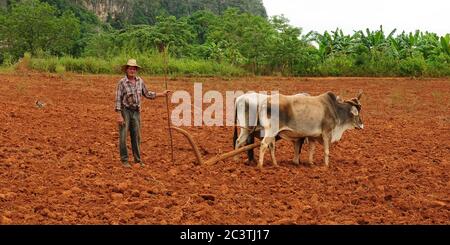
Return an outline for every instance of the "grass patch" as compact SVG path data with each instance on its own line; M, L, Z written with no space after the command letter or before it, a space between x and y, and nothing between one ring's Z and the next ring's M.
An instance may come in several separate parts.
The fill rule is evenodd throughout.
M58 64L57 64L55 68L55 72L62 77L63 77L66 71L66 70L65 66Z
M421 56L407 58L402 60L396 57L390 56L384 56L376 51L371 54L356 56L341 54L333 55L320 62L318 61L306 71L299 66L298 69L303 69L301 72L294 72L291 74L300 74L303 76L395 76L428 77L445 77L450 76L450 68L449 61L447 56L439 56L433 61L426 60ZM15 67L14 69L22 71L31 70L61 74L68 72L84 74L122 74L121 66L126 63L129 58L137 58L138 64L143 68L139 71L141 75L164 75L166 69L163 57L160 53L148 53L146 54L122 54L109 58L87 57L76 58L68 56L64 57L52 57L46 56L36 57L32 57L28 54L16 64L10 65ZM179 58L169 57L167 65L167 75L171 77L186 76L204 76L237 77L242 76L254 74L244 68L226 63L221 63L210 60L187 58ZM267 75L274 74L278 74L276 70L267 73ZM9 70L8 65L0 70Z
M15 70L15 66L11 65L12 66L0 66L0 73L10 73L14 71Z
M122 56L112 58L108 60L92 57L79 58L67 57L31 58L29 65L30 69L43 72L58 73L71 72L93 74L122 74L121 66L127 62L128 57ZM247 75L244 69L227 64L203 60L183 59L178 59L170 58L168 64L168 73L172 76L240 76ZM142 68L139 73L142 75L163 75L165 70L162 56L158 54L151 54L146 56L132 57L137 59L138 63Z

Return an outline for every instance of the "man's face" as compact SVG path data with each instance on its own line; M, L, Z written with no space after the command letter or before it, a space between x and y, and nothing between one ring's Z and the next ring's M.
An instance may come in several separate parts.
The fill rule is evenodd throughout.
M135 77L137 72L137 68L135 67L129 66L126 71L127 72L127 76L130 77Z

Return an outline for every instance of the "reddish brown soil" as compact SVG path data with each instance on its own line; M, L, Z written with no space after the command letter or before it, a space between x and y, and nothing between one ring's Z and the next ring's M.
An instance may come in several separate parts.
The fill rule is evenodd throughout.
M315 95L331 90L345 98L353 97L360 88L364 90L362 114L365 126L364 130L347 131L340 142L332 146L330 168L323 167L322 146L317 147L314 167L292 165L293 149L291 143L283 141L277 142L277 157L281 167L274 168L267 153L264 170L259 170L253 165L246 165L244 154L240 161L228 160L212 166L196 166L190 147L182 136L174 132L176 163L171 163L164 98L153 101L145 100L142 114L143 156L146 166L127 169L121 166L118 153L116 115L113 109L114 93L118 76L98 76L30 74L19 75L1 74L0 79L0 122L0 224L121 224L377 224L381 223L410 224L450 224L450 102L450 79L344 78L280 78L252 77L235 79L197 78L170 80L169 88L193 91L193 82L204 82L204 90L278 90L282 93L289 94L305 91ZM195 137L207 159L232 149L232 127L184 127ZM161 91L163 87L162 78L145 77L150 89ZM34 107L37 98L47 104L41 109ZM300 157L303 164L307 158L307 146Z

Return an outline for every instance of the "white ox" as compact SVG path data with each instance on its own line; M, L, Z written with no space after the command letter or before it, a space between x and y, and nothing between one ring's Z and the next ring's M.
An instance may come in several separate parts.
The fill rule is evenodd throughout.
M235 103L235 118L233 134L233 145L235 149L237 149L245 145L254 143L254 136L261 139L263 135L260 135L262 127L259 122L259 114L261 103L266 102L269 95L265 94L257 93L253 92L249 92L240 96L236 98ZM304 142L304 138L300 138L294 142L295 154L294 160L293 160L295 164L299 164L299 156L302 146ZM248 151L247 150L248 162L254 161L253 149ZM309 93L299 93L295 96L309 96ZM240 130L239 137L237 131L238 126ZM276 140L280 139L276 136Z

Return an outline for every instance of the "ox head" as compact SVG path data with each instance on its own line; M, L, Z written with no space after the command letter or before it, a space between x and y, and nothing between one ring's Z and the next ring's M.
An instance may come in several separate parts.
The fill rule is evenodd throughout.
M363 92L361 91L360 90L358 94L356 97L349 100L346 100L345 103L347 103L351 105L350 113L351 115L352 121L354 128L359 129L363 129L364 127L361 117L361 105L360 100Z

